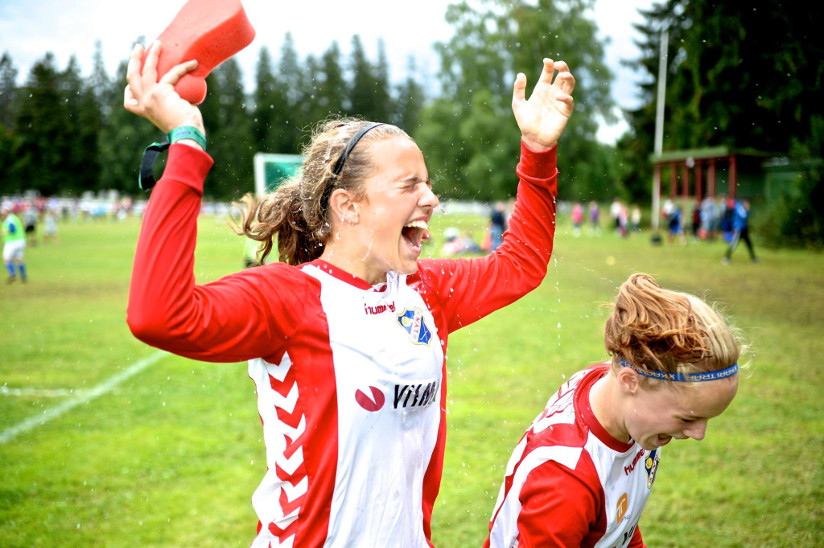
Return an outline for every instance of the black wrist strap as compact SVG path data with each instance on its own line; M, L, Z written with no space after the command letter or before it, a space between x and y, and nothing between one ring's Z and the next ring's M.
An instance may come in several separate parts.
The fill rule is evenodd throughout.
M154 176L153 167L155 162L160 154L169 148L170 144L167 140L163 142L155 142L148 146L144 151L141 163L138 181L139 187L143 190L150 190L156 183Z

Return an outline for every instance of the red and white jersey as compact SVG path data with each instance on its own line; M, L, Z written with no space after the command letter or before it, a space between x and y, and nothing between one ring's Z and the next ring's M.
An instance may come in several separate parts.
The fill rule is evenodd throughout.
M253 547L302 546L430 547L430 520L442 473L446 425L446 347L448 334L514 301L539 285L545 276L554 240L556 179L555 150L534 154L522 145L517 204L503 245L489 256L469 259L421 259L415 275L388 274L385 283L373 286L319 259L296 267L277 262L250 268L205 285L196 285L193 274L197 219L203 182L212 162L204 152L180 144L172 145L163 178L153 190L138 243L131 283L128 322L136 336L150 344L193 359L218 362L249 361L249 375L255 383L267 455L267 472L251 501L260 521Z
M589 404L590 391L595 382L607 373L610 364L599 364L577 373L552 397L517 445L508 463L504 481L492 517L485 547L502 548L545 546L616 548L644 546L638 523L652 489L660 455L660 449L649 452L633 441L625 443L613 438L596 419Z

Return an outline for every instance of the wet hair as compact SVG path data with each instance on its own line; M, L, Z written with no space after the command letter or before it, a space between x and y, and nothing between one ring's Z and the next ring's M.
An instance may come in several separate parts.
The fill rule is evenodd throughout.
M258 259L263 262L277 242L279 260L292 265L298 265L319 258L331 233L328 203L329 197L334 189L342 188L352 192L356 200L364 199L365 195L364 180L374 172L377 162L371 154L369 144L385 139L396 137L412 138L394 125L382 124L368 131L347 156L341 172L336 176L333 170L345 148L354 135L372 123L355 118L342 118L322 122L314 128L311 140L303 149L304 162L296 174L270 193L260 198L249 194L234 204L241 212L242 217L235 231L259 242Z
M727 323L716 309L699 298L690 294L664 289L648 274L636 273L620 286L613 310L605 325L605 348L612 357L616 368L620 357L629 362L638 369L668 373L695 373L722 370L737 362L742 352L743 344L738 331ZM665 382L644 378L650 382Z

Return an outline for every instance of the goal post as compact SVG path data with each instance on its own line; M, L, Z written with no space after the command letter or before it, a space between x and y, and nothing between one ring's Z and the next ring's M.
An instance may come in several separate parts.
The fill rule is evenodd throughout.
M300 168L304 159L302 155L292 154L285 154L263 153L259 152L254 155L254 166L255 192L256 196L260 197L275 189L281 184L296 173Z

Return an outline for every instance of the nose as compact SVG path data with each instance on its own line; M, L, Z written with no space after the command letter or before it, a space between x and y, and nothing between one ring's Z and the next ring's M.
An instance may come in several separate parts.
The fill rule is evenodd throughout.
M683 433L690 438L697 440L702 440L705 436L707 425L707 421L703 420L704 421L696 421L690 424L689 427L684 429Z
M424 185L424 190L420 199L419 200L419 205L422 207L430 207L433 209L437 208L439 204L439 199L436 194L432 190L430 186Z

